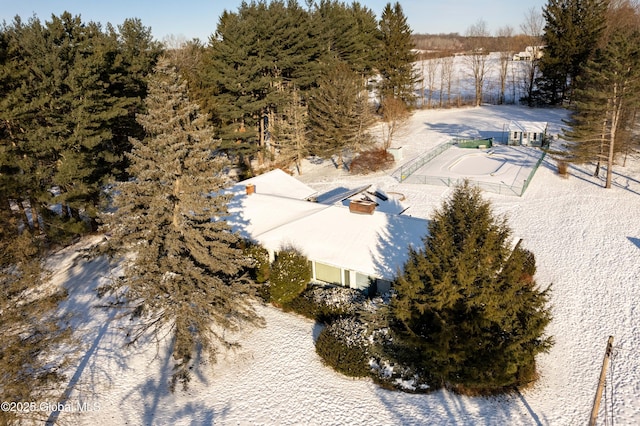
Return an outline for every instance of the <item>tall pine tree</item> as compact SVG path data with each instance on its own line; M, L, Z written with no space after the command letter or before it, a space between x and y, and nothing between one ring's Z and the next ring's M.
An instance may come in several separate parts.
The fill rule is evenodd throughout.
M415 101L415 95L416 83L420 81L413 64L418 59L413 51L414 45L411 37L412 31L408 24L400 3L396 2L393 6L388 2L383 10L379 24L381 34L382 46L378 69L381 76L380 89L380 97L395 97L401 99L410 107Z
M140 110L145 91L139 91L149 67L148 58L158 53L147 46L139 46L130 31L120 37L111 26L108 34L103 32L99 24L82 22L80 17L65 13L43 24L36 18L32 18L25 24L17 17L11 25L2 27L3 54L0 58L0 77L3 95L0 99L0 114L3 118L0 128L0 167L2 174L0 181L8 199L13 200L36 220L24 220L22 224L31 226L34 232L45 231L51 241L57 242L87 230L86 218L94 230L96 214L100 206L103 185L111 175L122 176L124 172L124 153L130 149L127 136L139 134L138 126L131 126L131 118ZM136 58L127 59L127 52Z
M373 75L377 62L380 50L380 34L377 21L374 12L357 2L347 5L346 3L334 0L321 0L315 7L311 15L313 26L318 32L317 37L320 41L321 52L320 61L323 66L332 66L336 60L347 63L353 71L364 77L369 77Z
M208 96L216 97L212 110L219 126L219 136L224 142L223 148L242 158L246 166L250 168L250 160L256 156L261 159L268 145L268 136L273 115L289 101L285 89L285 82L294 84L303 91L311 86L317 73L319 49L308 15L294 0L286 1L255 1L242 3L237 12L226 11L221 15L215 34L211 37L205 60L204 86Z
M544 53L540 61L540 70L543 75L536 80L537 89L533 95L538 103L553 105L558 105L567 100L572 102L572 90L577 79L582 74L582 67L591 57L597 47L606 23L606 16L609 0L549 0L542 12L546 22L543 35Z
M104 216L104 231L111 235L104 249L118 261L125 262L125 278L111 282L105 289L122 299L133 315L140 318L139 326L130 334L133 342L148 332L156 335L168 327L173 337L172 354L175 361L173 383L188 384L189 370L199 348L214 358L219 344L225 344L224 335L213 330L236 330L242 323L256 321L255 314L246 295L252 288L238 275L247 262L238 246L238 237L231 232L225 220L228 196L218 195L226 183L223 170L227 162L215 156L216 146L207 119L187 97L186 86L166 60L160 60L149 86L149 94L146 100L147 113L137 117L147 133L144 140L132 139L133 149L130 155L129 181L118 183L114 189L114 212ZM125 257L130 251L135 255L131 258Z
M337 154L339 167L343 166L343 155L345 151L358 152L373 142L368 130L373 121L368 100L368 93L365 89L360 76L350 69L349 65L339 62L320 79L319 87L311 93L309 100L309 123L311 144L309 150L314 154L327 158Z
M575 101L571 118L567 123L571 126L564 132L564 136L569 142L564 157L569 160L578 163L592 162L596 164L594 175L598 177L602 163L606 165L605 189L611 186L616 155L627 148L626 141L630 135L630 130L638 127L632 118L640 102L640 13L628 3L624 3L610 9L608 24L600 49L595 52L594 57L585 64L582 75L576 80Z
M464 392L497 393L525 385L536 378L535 355L550 348L552 340L544 335L544 331L551 318L547 305L548 290L540 291L533 280L535 265L534 255L518 246L512 251L506 219L494 217L489 203L481 198L480 190L467 182L455 189L450 199L437 211L429 225L429 235L424 238L424 249L411 250L403 271L394 285L398 296L392 301L392 315L398 322L399 337L408 347L417 348L416 357L439 384Z
M69 344L72 340L68 323L56 313L59 303L66 298L66 291L47 282L47 275L43 269L39 241L28 232L18 232L15 217L5 210L0 210L0 332L3 336L0 340L0 400L5 402L52 401L59 397L58 386L65 378L62 372L68 365ZM0 424L10 425L44 423L47 413L36 410L8 410L0 409Z

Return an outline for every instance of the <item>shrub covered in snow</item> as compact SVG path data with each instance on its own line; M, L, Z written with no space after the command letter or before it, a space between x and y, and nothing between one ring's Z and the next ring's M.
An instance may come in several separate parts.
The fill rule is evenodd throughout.
M370 374L367 332L367 327L361 322L353 318L344 318L336 321L323 329L316 342L316 351L325 363L339 372L351 377L364 377Z
M388 310L389 298L369 298L362 292L354 289L332 286L313 286L306 290L293 300L283 305L284 311L292 311L328 325L320 333L316 342L316 351L326 365L345 375L352 377L370 377L377 383L384 388L416 393L428 392L437 388L431 384L431 376L415 366L409 348L397 344L388 325Z
M435 389L429 382L430 376L414 366L395 362L385 358L378 358L372 357L369 361L371 375L376 383L387 389L399 390L411 393L424 393L429 392Z
M271 300L277 304L282 305L290 302L304 291L311 279L311 272L308 260L300 251L292 247L281 250L277 255L271 267L270 282L271 283L270 290Z
M245 250L245 254L249 257L252 262L252 266L249 271L251 278L257 283L264 283L270 278L270 265L269 254L266 248L262 247L261 245L249 242Z
M291 301L283 305L284 311L293 311L308 318L327 324L344 317L353 315L357 312L363 309L366 304L370 303L366 296L360 291L353 289L343 287L325 286L313 286L308 289Z

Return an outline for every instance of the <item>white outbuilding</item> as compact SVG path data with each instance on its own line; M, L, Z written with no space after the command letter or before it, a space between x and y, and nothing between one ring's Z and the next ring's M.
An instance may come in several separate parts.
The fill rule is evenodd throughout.
M548 122L520 121L511 121L508 126L508 144L511 145L534 146L543 146L546 144L547 136Z

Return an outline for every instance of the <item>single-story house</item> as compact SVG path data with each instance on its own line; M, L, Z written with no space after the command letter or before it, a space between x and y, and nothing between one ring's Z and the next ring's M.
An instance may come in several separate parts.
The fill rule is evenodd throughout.
M548 122L518 121L511 121L508 127L508 144L511 145L534 146L542 146L546 143L547 135Z
M278 251L290 245L298 249L310 260L314 280L368 291L374 285L378 292L385 292L408 258L408 247L418 248L422 247L422 239L427 233L427 220L395 213L386 213L376 209L376 202L359 199L353 200L346 206L343 199L331 204L309 201L314 198L315 191L293 177L278 169L265 174L240 182L231 189L233 196L229 204L229 223L235 231L265 247L273 260Z

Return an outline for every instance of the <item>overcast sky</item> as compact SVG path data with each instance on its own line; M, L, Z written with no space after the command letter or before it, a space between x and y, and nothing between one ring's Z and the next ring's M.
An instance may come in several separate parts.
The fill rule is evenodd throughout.
M66 10L75 15L81 15L83 21L93 21L105 24L109 22L115 25L121 24L126 18L140 18L144 25L152 28L153 35L160 41L167 35L182 36L187 39L198 38L205 42L214 31L223 10L236 11L242 0L127 0L2 0L0 8L0 19L10 23L17 14L25 21L34 14L42 21L49 20L52 14L59 15ZM494 34L499 28L509 25L518 33L526 13L533 8L540 12L547 0L402 0L400 3L414 33L456 33L464 34L469 27L481 20L485 22L489 31ZM359 3L370 8L378 17L389 0L364 0ZM298 4L305 5L305 0L298 0Z

